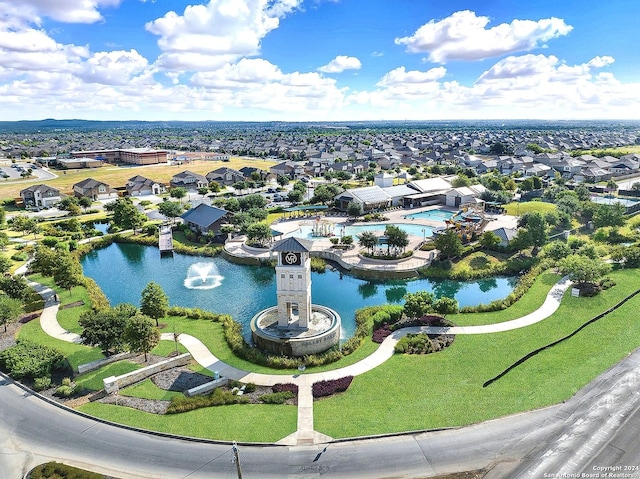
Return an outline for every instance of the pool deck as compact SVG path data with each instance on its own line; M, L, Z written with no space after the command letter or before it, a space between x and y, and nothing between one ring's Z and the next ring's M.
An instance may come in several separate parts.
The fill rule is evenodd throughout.
M401 260L389 261L366 258L359 254L360 249L357 245L347 250L340 250L333 248L329 238L325 237L313 240L312 254L334 261L344 268L357 273L370 273L380 275L416 275L419 268L428 266L438 252L432 251L420 251L418 248L424 239L409 234L409 241L408 250L413 250L413 256ZM444 208L440 206L423 208L390 210L383 213L389 220L382 222L373 222L369 223L359 222L349 223L356 225L392 224L409 223L422 225L432 228L445 227L445 222L436 220L424 218L406 218L407 215L429 210L438 209L450 211L458 211L451 208ZM260 250L248 247L244 243L246 238L241 236L227 241L225 245L225 250L229 257L247 260L265 261L270 259L272 255L269 250ZM517 217L499 214L495 215L487 214L490 222L484 230L495 230L501 227L515 228L517 223ZM292 219L282 220L277 223L277 229L285 234L292 232L299 228L300 223L314 221L318 216L302 216ZM326 215L320 218L337 224L347 222L347 217Z

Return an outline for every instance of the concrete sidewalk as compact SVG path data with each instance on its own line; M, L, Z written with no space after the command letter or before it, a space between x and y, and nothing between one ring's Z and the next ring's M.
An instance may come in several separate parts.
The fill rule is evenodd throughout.
M367 372L379 366L393 356L395 346L402 337L411 333L444 334L486 334L502 332L525 327L541 321L552 315L558 308L563 295L571 283L565 276L550 290L543 305L535 311L523 317L509 321L488 325L444 328L440 327L411 327L396 331L384 340L370 356L354 364L338 369L317 373L279 374L263 374L250 372L233 367L221 361L198 339L186 334L180 334L178 340L190 353L196 362L213 373L217 372L222 377L263 386L272 386L279 383L292 383L298 385L298 416L296 432L282 439L278 444L289 445L308 445L329 442L331 438L315 431L313 424L313 405L312 384L319 381L339 379L348 376L356 376ZM45 300L45 307L40 318L40 323L44 331L51 336L67 342L80 343L81 339L78 335L65 330L58 324L56 316L59 305L52 290L37 283L30 283ZM174 341L173 333L163 333L160 339Z

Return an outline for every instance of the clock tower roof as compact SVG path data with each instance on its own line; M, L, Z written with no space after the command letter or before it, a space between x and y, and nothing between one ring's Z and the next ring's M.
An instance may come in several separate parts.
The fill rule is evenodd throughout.
M312 241L294 237L289 237L276 242L272 248L272 251L279 252L310 252L312 248Z

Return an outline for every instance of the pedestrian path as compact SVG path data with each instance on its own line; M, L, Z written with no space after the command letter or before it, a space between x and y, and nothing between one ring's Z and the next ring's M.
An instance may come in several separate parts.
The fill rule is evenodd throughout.
M213 373L217 372L222 377L263 386L272 386L279 383L292 383L298 385L298 416L296 432L282 439L278 444L289 445L308 445L329 442L331 438L314 430L313 421L313 405L312 384L319 381L339 379L348 376L356 376L367 372L382 364L393 356L396 343L404 336L411 333L442 334L482 334L497 333L526 327L546 319L556 311L564 294L571 284L568 278L564 277L551 288L542 306L528 315L513 320L495 324L474 326L444 327L421 326L404 328L389 335L372 354L357 363L338 369L316 373L282 374L266 374L250 372L228 365L215 356L199 339L187 334L180 334L178 340L189 352L196 362ZM59 305L54 291L37 283L30 283L45 301L45 306L40 318L40 323L43 330L51 336L67 342L81 343L80 336L65 330L59 324L56 317ZM160 339L174 341L173 333L163 333Z

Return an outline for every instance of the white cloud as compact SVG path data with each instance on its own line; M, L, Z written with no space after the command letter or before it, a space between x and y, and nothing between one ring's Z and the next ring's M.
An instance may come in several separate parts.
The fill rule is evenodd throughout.
M419 71L406 71L405 67L399 67L389 72L378 82L377 86L388 86L404 84L419 84L432 83L442 78L446 75L446 69L443 67L439 67L431 69L425 72Z
M148 66L148 61L135 50L128 51L99 52L94 54L83 63L81 70L78 74L79 78L86 82L93 83L99 83L107 85L125 85L131 82L133 78L145 72Z
M84 0L80 1L58 0L0 0L0 11L10 12L14 18L20 18L40 25L42 17L48 17L54 20L67 23L84 23L89 24L104 20L99 10L106 7L117 7L121 2L121 0Z
M549 40L569 33L573 28L561 19L555 18L542 19L538 21L526 20L514 20L509 24L504 23L492 28L486 28L490 20L485 16L478 16L472 11L467 10L456 12L441 21L432 20L418 29L412 36L394 39L396 44L405 45L409 53L429 53L428 60L437 63L445 63L452 60L479 60L511 53L531 50L542 45Z
M211 0L208 4L187 6L182 16L172 11L160 18L146 24L146 30L159 36L158 45L163 52L158 61L158 67L169 70L178 69L197 71L211 71L229 62L235 61L243 57L254 56L259 53L261 40L270 32L279 27L279 19L299 6L302 0L282 0L273 2L268 0Z
M319 68L317 70L326 73L340 73L346 70L357 70L363 66L358 58L348 56L341 55L337 56L327 64Z

